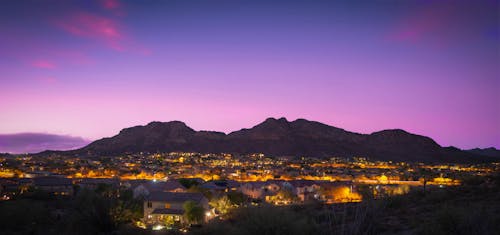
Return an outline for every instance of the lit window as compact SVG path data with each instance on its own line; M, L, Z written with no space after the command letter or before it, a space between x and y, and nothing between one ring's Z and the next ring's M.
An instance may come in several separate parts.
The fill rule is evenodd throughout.
M168 209L172 206L168 203L166 203L165 206L166 209Z

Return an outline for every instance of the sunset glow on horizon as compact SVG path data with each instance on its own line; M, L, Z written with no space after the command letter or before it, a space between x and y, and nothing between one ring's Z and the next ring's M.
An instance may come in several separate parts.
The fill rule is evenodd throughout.
M332 3L328 1L243 1L129 1L125 0L77 1L41 1L27 0L0 3L0 134L37 133L77 136L75 142L79 144L87 143L78 137L90 140L116 135L121 129L150 122L179 120L196 130L208 130L229 132L252 127L270 117L285 117L291 121L300 118L317 121L353 132L366 133L395 128L430 137L443 146L456 146L460 148L491 147L500 148L500 57L498 1L369 1L363 6L356 3Z

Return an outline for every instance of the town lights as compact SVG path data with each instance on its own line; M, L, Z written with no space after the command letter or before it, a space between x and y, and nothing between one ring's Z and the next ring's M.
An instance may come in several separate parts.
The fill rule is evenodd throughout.
M135 224L136 226L140 228L145 229L147 228L145 224L143 222L139 221L138 220Z
M156 225L152 227L152 230L161 230L165 228L163 225Z

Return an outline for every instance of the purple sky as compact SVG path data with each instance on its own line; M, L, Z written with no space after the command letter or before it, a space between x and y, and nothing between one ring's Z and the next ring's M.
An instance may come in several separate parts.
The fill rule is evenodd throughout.
M332 3L328 1L175 1L117 1L34 1L17 0L0 2L0 133L44 133L78 136L91 140L114 135L122 128L157 121L182 120L194 129L213 130L228 132L255 125L268 117L306 118L357 132L366 133L391 128L401 128L411 132L432 137L441 145L453 145L462 148L500 146L500 57L498 1L355 1L351 3Z

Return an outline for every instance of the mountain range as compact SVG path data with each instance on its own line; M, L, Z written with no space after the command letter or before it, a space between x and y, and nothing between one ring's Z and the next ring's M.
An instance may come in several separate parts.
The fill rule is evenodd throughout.
M452 147L442 147L429 137L413 134L400 129L383 130L369 134L359 134L318 122L299 119L290 122L284 118L268 118L263 122L249 129L242 129L228 134L212 131L196 131L180 121L162 122L152 122L144 126L136 126L121 130L118 135L109 138L105 138L95 141L80 149L62 152L66 154L83 156L88 155L117 155L127 153L150 152L172 152L176 151L210 153L235 153L239 154L262 153L272 156L300 156L324 158L337 157L366 157L376 160L384 160L418 162L475 162L490 161L495 158L470 151L465 151ZM52 152L44 152L41 154L47 154Z

